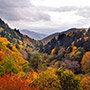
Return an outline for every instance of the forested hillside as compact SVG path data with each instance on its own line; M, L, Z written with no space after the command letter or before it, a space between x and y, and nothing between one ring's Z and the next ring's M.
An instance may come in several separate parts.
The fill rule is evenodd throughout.
M84 29L82 29L76 32L71 32L67 34L63 34L63 33L58 35L57 39L54 37L51 41L46 44L44 44L38 41L32 39L27 36L20 33L19 30L15 29L14 30L9 27L5 22L0 19L0 90L90 90L90 29L88 29L88 31Z
M32 50L36 48L37 46L38 48L39 42L35 40L30 38L27 36L20 33L19 30L15 29L14 30L9 27L8 24L7 24L3 21L0 19L0 36L6 38L11 44L12 42L12 46L9 45L8 46L9 48L13 48L11 47L14 46L18 49L21 54L22 54L23 58L29 60L30 52L31 54Z
M67 68L75 72L75 73L79 73L83 70L81 70L82 66L81 68L82 64L82 60L85 54L88 53L89 53L90 49L90 29L88 29L88 31L84 29L83 29L81 30L80 30L76 32L72 32L68 34L59 34L58 38L56 40L55 36L50 42L45 45L41 44L40 47L40 52L42 53L46 53L51 56L49 60L47 61L51 62L56 63L54 62L59 62L61 66L62 67ZM87 72L87 69L84 69L84 72ZM89 69L90 67L88 66L87 68Z

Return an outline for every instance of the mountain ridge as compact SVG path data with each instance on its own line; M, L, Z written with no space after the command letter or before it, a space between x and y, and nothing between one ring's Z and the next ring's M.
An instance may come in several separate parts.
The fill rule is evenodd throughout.
M81 30L85 29L87 28L71 28L67 30L66 31L54 33L46 37L41 40L42 43L46 44L51 41L54 37L57 39L60 33L61 34L66 34L67 35L72 32L77 32Z
M21 32L21 33L28 36L28 37L32 38L36 40L40 40L46 37L48 35L40 33L32 31L31 31L24 29L19 31Z

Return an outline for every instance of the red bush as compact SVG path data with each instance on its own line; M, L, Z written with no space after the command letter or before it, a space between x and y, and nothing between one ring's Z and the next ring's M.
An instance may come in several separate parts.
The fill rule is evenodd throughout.
M18 78L18 76L16 74L15 77L12 73L12 75L4 74L4 76L2 78L0 75L0 90L40 90L38 89L33 87L29 87L26 81L26 80L21 79L23 78Z

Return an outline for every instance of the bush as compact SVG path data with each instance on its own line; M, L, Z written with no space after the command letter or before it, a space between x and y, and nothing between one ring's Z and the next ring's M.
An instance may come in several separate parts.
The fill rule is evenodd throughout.
M80 78L75 76L72 71L61 69L57 71L56 72L56 73L58 76L60 80L60 84L61 84L63 90L81 90L80 83Z
M43 89L48 90L63 90L61 88L60 81L55 73L55 70L54 69L50 69L44 72L41 72L38 76L34 83L34 87L35 86L41 89L41 90L45 90Z

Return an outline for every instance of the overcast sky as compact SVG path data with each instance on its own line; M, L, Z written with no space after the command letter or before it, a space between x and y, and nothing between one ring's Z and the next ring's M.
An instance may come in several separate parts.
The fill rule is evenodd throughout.
M70 28L76 28L74 27L82 28L86 28L90 27L90 0L0 0L0 17L8 23L12 28L25 29L26 29L43 33L48 34L49 34L60 31L60 32L66 30Z

